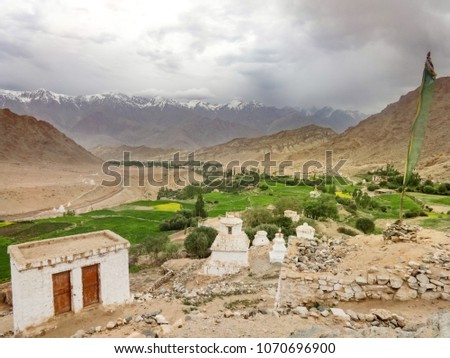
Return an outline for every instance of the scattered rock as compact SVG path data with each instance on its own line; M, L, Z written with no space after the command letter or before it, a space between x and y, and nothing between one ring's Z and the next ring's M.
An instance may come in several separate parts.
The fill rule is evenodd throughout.
M109 321L106 326L106 329L111 330L115 328L116 327L116 323L112 321Z
M394 298L394 300L402 301L406 301L411 300L417 298L418 293L417 292L417 291L410 288L404 285L395 293Z
M395 289L399 289L403 284L403 280L399 278L391 277L390 278L390 283L391 287Z
M346 310L346 312L350 317L353 321L359 321L359 318L357 313L356 313L352 310Z
M167 325L168 323L168 322L164 316L160 314L155 315L154 317L156 321L159 325Z
M303 318L307 318L309 313L308 309L306 307L298 306L292 310L293 313L299 315Z
M146 336L142 333L135 331L131 333L130 333L127 338L146 338Z
M345 311L339 308L331 308L331 312L335 318L342 320L348 321L350 320L350 316L344 312Z
M142 332L143 335L148 338L158 338L158 337L157 333L153 331L148 329L144 329Z
M75 334L70 337L72 338L81 338L85 337L85 331L81 329L79 330L78 330Z
M393 314L389 311L384 309L372 309L371 312L372 313L377 317L382 320L385 321L391 320L393 318Z

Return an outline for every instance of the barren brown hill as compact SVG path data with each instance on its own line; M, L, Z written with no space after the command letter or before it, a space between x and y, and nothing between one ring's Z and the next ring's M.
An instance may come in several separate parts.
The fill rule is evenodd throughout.
M371 116L354 127L350 128L340 135L323 144L312 149L289 155L289 159L319 158L323 157L323 152L328 149L332 149L335 157L347 159L347 168L354 172L364 170L369 167L381 166L389 162L393 163L398 169L403 171L411 127L417 111L419 88L401 97L397 102L387 106L384 110L377 114ZM449 170L450 166L450 143L449 139L450 129L450 77L444 77L437 80L433 101L426 132L426 137L417 169L424 175L431 174L435 179L450 180Z
M74 165L98 165L101 161L92 154L63 134L50 124L44 121L38 120L33 117L27 116L20 116L12 112L8 109L0 109L0 161L14 163L22 163L39 164L43 163L62 164L67 166Z
M239 159L240 160L263 160L265 153L271 152L273 159L283 159L319 145L327 142L336 137L338 134L329 128L325 128L314 125L309 125L304 127L296 129L283 131L270 135L254 138L238 138L223 144L201 149L196 152L197 158L204 160L216 160L223 161Z
M180 153L180 157L184 158L187 153L183 150L172 148L159 148L143 146L133 146L123 145L118 147L104 146L100 145L91 149L91 152L98 157L104 160L123 160L125 152L129 152L131 160L146 161L173 160L174 153Z

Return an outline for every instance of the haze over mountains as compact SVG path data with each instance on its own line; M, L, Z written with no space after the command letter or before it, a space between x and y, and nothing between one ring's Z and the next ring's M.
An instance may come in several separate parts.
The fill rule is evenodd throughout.
M34 91L18 91L0 90L0 108L9 108L15 113L32 115L39 119L46 120L85 147L90 148L99 145L117 146L122 145L145 145L151 147L195 149L225 142L238 137L255 137L289 129L293 129L312 124L329 127L338 132L342 132L349 127L355 125L367 116L357 111L336 110L328 107L304 109L287 107L281 108L266 106L255 101L247 102L236 100L220 105L197 100L183 102L157 97L151 98L112 93L95 95L73 96L58 94L42 89Z

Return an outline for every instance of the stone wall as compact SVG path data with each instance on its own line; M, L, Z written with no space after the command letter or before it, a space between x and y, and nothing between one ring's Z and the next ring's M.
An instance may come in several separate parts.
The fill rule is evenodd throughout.
M281 270L276 304L278 308L287 308L313 302L328 303L339 301L358 301L368 299L405 301L418 298L428 300L439 299L450 300L450 271L447 264L447 257L438 249L432 259L423 258L428 263L409 262L389 268L382 268L372 267L365 269L339 272L337 264L346 251L345 245L332 245L327 250L323 240L314 244L301 239L290 237L287 254ZM320 262L314 263L311 256L307 261L308 265L301 262L309 251L305 246L315 248L323 246L321 250L315 249L313 256ZM334 251L340 254L341 258L332 255ZM321 258L321 252L326 252L325 257ZM316 267L315 271L310 267Z

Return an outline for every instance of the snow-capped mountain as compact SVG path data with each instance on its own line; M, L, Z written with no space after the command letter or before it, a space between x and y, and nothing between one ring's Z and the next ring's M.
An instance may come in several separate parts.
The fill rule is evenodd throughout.
M32 91L22 91L0 90L0 108L8 108L17 113L32 115L51 123L86 147L90 147L101 144L108 145L118 145L122 144L185 148L190 149L213 145L239 137L253 137L273 133L281 130L297 128L310 124L314 124L332 128L338 132L356 124L367 116L355 111L343 111L325 107L321 109L312 109L278 108L264 105L256 101L248 102L236 99L224 104L213 104L200 100L181 101L160 97L129 96L121 93L109 93L73 96L56 93L43 89Z

